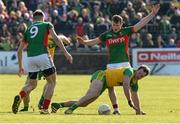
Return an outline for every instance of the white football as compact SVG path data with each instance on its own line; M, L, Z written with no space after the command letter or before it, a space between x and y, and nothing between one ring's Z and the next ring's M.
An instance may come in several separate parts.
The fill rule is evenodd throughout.
M103 104L99 106L98 111L99 115L109 115L111 113L111 109L109 105L107 104Z

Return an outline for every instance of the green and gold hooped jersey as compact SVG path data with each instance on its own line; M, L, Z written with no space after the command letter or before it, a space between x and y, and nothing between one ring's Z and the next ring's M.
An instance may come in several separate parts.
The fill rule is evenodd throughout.
M133 33L133 27L122 28L119 32L113 32L112 30L110 31L104 32L104 33L100 35L100 39L102 42L102 44L106 44L107 48L108 48L109 60L109 64L125 62L129 61L129 53L128 49L129 39L129 35Z
M137 92L138 90L138 85L137 80L136 80L132 77L134 77L134 72L133 68L120 68L116 69L107 69L106 72L106 77L107 87L111 87L124 85L123 84L123 77L126 76L130 77L130 81L131 79L130 84L131 90Z
M48 40L48 47L49 53L52 59L53 61L54 59L54 54L56 46L56 45L52 37L52 36L49 35Z
M24 34L24 38L25 42L29 43L28 44L27 51L28 58L29 57L40 55L46 53L48 53L48 41L49 29L52 29L53 27L53 25L49 22L36 22L34 23L28 28Z

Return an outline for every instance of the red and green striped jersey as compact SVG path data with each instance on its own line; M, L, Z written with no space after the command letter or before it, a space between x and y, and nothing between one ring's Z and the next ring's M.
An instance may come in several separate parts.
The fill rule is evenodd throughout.
M34 22L26 31L24 34L24 38L25 42L29 43L28 44L27 51L28 58L29 57L40 55L46 53L48 53L48 39L49 29L54 28L52 24L49 22Z
M125 27L127 28L123 28L118 32L113 32L112 30L110 31L105 32L100 35L100 39L102 42L102 44L106 44L106 45L108 49L109 60L109 64L125 62L129 62L129 52L128 48L130 47L128 47L129 41L129 34L130 36L133 32L133 27Z

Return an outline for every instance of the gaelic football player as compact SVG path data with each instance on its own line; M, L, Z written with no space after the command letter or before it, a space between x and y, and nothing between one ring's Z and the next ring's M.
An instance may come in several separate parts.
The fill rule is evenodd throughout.
M58 103L52 103L51 106L52 112L56 113L56 112L59 108L68 107L69 107L65 112L65 114L72 114L74 110L78 108L79 107L85 107L89 104L96 100L104 91L106 89L108 89L109 93L109 97L111 100L113 106L116 105L117 105L117 101L116 94L114 88L116 86L123 86L124 93L126 97L128 103L130 107L132 107L136 112L136 114L144 115L145 114L142 110L140 103L138 92L138 81L146 76L150 73L150 69L145 65L141 65L137 70L134 70L134 69L130 67L113 69L99 70L92 74L91 82L86 94L77 101L73 101L71 100L66 102ZM117 108L116 110L114 110L113 114L118 114L120 113Z
M13 113L15 114L17 113L22 99L29 93L34 89L36 88L37 84L37 75L39 71L42 71L44 76L47 81L46 88L44 94L43 108L42 108L40 113L43 114L49 114L48 110L50 102L54 92L54 90L56 83L56 70L53 62L51 57L49 56L48 49L48 37L49 33L50 33L58 47L62 50L66 58L72 63L72 57L67 51L64 46L62 42L57 36L56 32L54 30L53 25L49 22L44 22L44 13L40 10L36 10L33 14L33 24L28 28L24 34L24 39L20 44L18 51L19 72L18 75L21 76L24 72L24 67L22 61L22 53L25 46L27 46L28 66L28 71L29 83L23 87L19 94L14 97L12 108Z

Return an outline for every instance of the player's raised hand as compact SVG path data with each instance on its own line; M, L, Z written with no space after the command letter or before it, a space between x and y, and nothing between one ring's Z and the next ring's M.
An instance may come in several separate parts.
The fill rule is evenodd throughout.
M160 8L160 4L155 4L154 6L153 4L152 11L154 15L158 13L156 12L158 12Z
M84 44L84 39L82 37L78 36L76 36L76 40L81 44Z
M22 66L20 69L19 67L18 76L21 77L25 72L23 67Z

